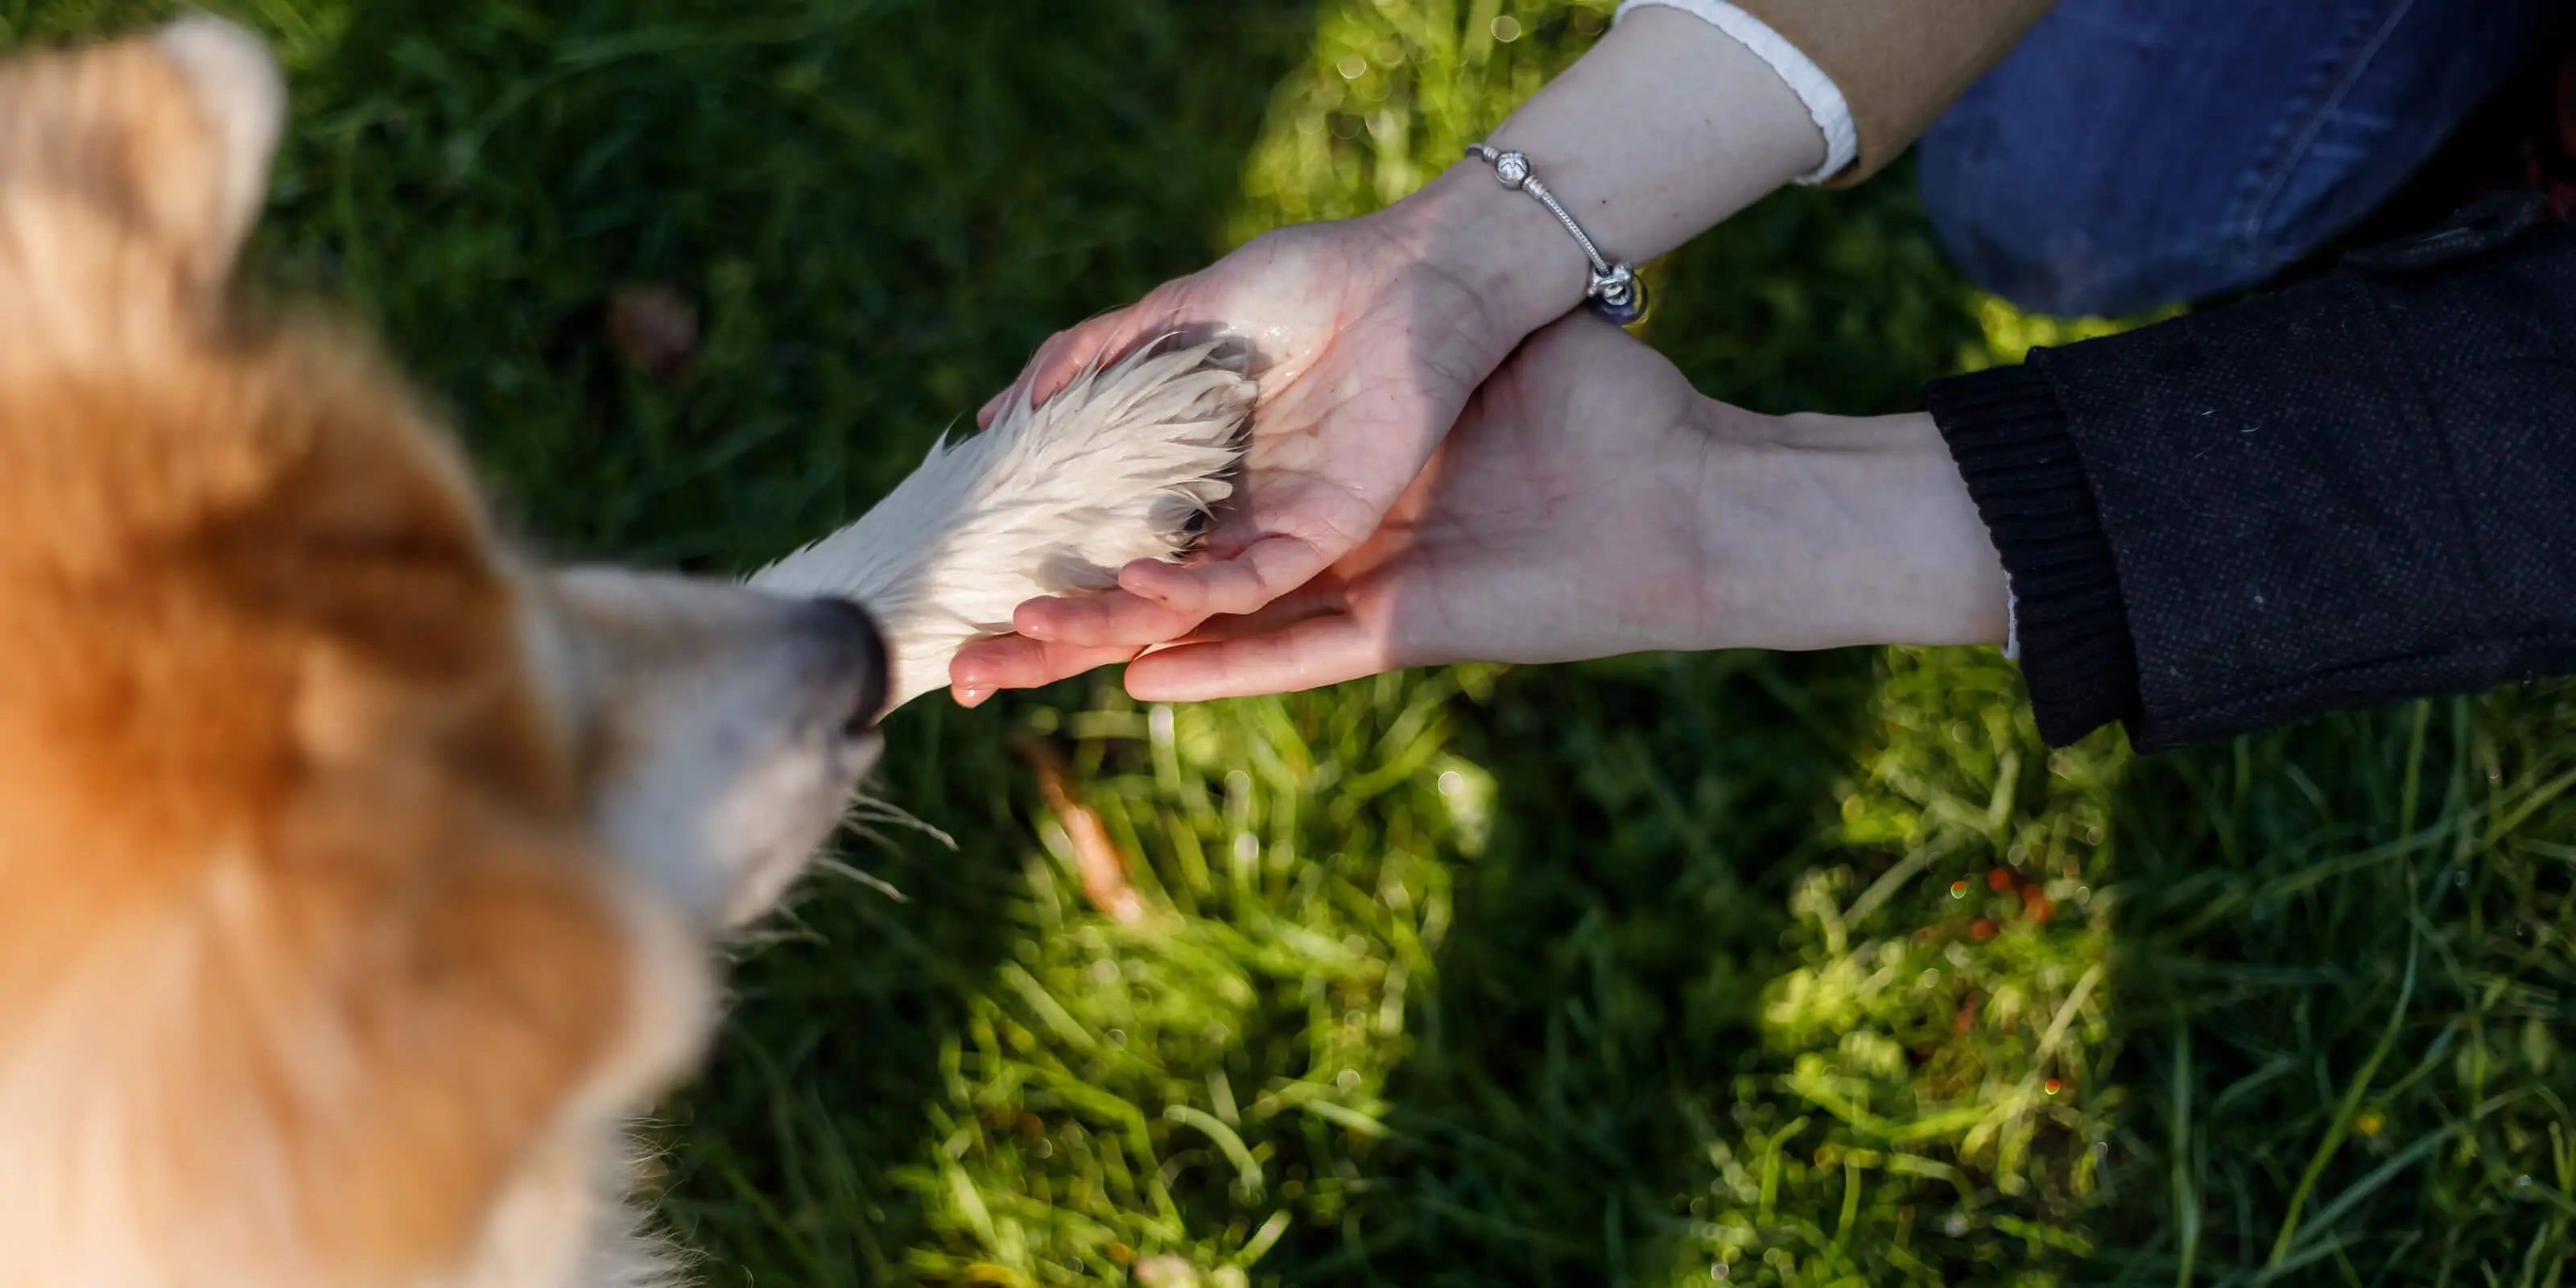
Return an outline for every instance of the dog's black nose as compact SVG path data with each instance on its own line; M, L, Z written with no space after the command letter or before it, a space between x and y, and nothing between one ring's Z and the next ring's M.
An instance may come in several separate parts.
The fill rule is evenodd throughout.
M882 635L872 617L859 604L839 597L820 597L813 601L813 619L832 653L835 669L845 669L858 677L858 690L845 726L853 736L866 732L883 713L890 685L889 660Z

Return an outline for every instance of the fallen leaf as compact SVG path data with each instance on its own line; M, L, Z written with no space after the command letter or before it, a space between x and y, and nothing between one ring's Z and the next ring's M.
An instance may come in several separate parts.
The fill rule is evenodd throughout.
M1068 835L1085 895L1098 910L1120 924L1135 924L1145 919L1145 904L1130 882L1125 856L1113 841L1097 812L1082 802L1074 792L1069 769L1054 748L1042 740L1030 737L1020 744L1021 753L1030 763L1043 798Z

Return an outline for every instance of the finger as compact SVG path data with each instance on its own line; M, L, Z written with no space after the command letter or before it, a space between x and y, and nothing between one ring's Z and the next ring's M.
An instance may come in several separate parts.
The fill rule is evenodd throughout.
M1133 647L1080 648L1008 635L972 642L956 654L950 663L951 693L962 707L975 707L999 690L1037 687L1105 665L1128 661L1140 650Z
M1140 304L1104 313L1048 337L1009 387L986 402L976 415L979 428L988 429L995 420L1023 397L1032 406L1044 404L1087 368L1114 362L1157 324L1163 310Z
M987 429L1010 407L1026 399L1033 404L1043 399L1028 399L1032 383L1042 372L1051 372L1061 363L1066 344L1077 327L1053 333L1040 345L1010 384L979 408L976 419L979 431ZM1063 382L1059 379L1048 393L1061 388Z
M985 403L977 412L978 430L988 429L1011 406L1023 400L1035 376L1042 370L1051 369L1058 360L1069 337L1077 327L1053 333L1038 347L1009 384Z
M1124 681L1131 696L1144 701L1192 701L1299 691L1376 674L1394 664L1375 631L1354 616L1336 615L1309 618L1276 632L1210 642L1185 644L1155 651L1134 660Z
M1138 647L1180 638L1199 624L1203 616L1176 611L1160 603L1118 589L1096 595L1065 598L1052 597L1026 601L1013 612L1013 627L1018 633L1036 639L1078 647L1125 646Z
M1312 618L1347 615L1351 610L1347 588L1329 572L1298 590L1275 600L1254 614L1212 616L1172 642L1175 646L1275 634Z
M1258 540L1231 558L1181 565L1147 561L1132 562L1120 571L1120 587L1135 596L1159 603L1173 613L1198 617L1251 614L1315 577L1346 550L1326 550L1302 536L1276 535Z
M1016 377L1005 389L989 398L978 410L975 416L975 422L979 431L989 429L1005 408L1017 399L1026 373L1025 368L1022 377Z

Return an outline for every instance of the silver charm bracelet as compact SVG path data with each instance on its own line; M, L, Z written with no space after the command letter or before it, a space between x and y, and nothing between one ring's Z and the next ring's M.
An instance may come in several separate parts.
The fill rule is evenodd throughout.
M1587 306L1623 327L1638 320L1646 313L1647 295L1644 284L1629 264L1609 262L1585 232L1533 171L1526 155L1517 151L1502 151L1482 143L1468 144L1465 155L1491 163L1497 179L1505 188L1524 191L1541 203L1576 241L1589 262L1593 274L1586 295Z

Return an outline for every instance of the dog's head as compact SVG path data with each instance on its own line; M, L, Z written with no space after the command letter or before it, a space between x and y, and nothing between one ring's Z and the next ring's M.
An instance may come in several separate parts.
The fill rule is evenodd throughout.
M707 937L765 904L828 833L873 756L886 667L873 627L856 608L616 570L548 570L497 541L462 460L393 376L343 328L241 308L228 290L236 253L260 203L283 104L278 76L257 43L230 26L190 19L154 37L0 64L0 1160L0 1283L548 1283L576 1272L607 1138L696 1053L712 1010Z

